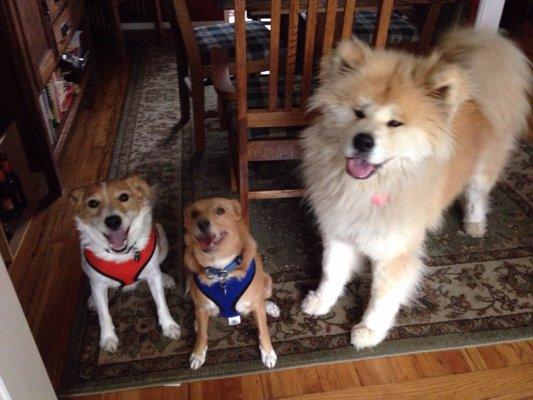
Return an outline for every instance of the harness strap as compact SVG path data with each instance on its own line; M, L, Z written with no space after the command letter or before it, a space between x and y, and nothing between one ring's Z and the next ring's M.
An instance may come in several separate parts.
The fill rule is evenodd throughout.
M203 294L217 305L220 311L220 315L231 320L233 318L240 316L240 313L236 310L236 306L239 300L249 287L255 275L256 269L256 265L255 260L252 260L244 278L240 280L235 278L227 279L225 286L218 282L209 286L202 282L197 273L193 274L196 285Z
M157 243L157 237L156 230L152 228L148 242L145 248L128 260L123 262L110 261L99 258L90 249L84 249L83 253L86 261L91 268L110 279L117 281L123 286L130 285L138 281L140 275L153 257Z

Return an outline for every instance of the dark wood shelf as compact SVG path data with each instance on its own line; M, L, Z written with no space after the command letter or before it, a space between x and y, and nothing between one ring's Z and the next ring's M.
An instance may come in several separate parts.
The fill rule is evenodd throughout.
M58 129L58 137L57 141L54 145L54 158L57 160L60 156L67 139L70 130L75 120L79 106L80 106L82 98L88 84L92 70L92 64L90 60L79 84L79 93L75 97L69 109L62 114L62 121Z

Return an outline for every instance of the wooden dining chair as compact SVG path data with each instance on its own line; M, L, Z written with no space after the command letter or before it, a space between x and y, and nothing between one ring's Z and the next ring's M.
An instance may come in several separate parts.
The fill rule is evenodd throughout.
M222 23L193 27L188 8L185 0L172 0L172 8L174 12L172 23L175 34L176 51L179 85L181 117L180 124L185 124L190 118L190 98L192 98L194 140L196 152L204 152L206 140L205 129L205 117L217 116L217 110L206 111L204 104L204 88L209 82L212 72L211 49L215 47L225 49L229 56L230 70L234 71L235 47L235 31L234 24ZM243 24L248 40L245 46L245 57L248 70L258 72L268 69L270 46L270 33L267 27L260 21L245 21Z
M247 38L245 27L246 0L235 0L235 77L235 86L230 78L228 58L224 51L217 49L213 50L213 80L221 105L221 113L226 112L229 126L230 171L232 186L238 190L243 214L248 217L248 200L302 196L303 192L301 188L286 190L267 190L249 191L248 162L259 161L290 160L300 158L297 133L312 121L313 115L307 112L307 101L316 82L315 75L317 59L329 53L334 45L336 20L340 26L340 38L351 38L355 9L355 0L344 0L343 12L338 13L337 0L306 0L307 7L301 11L298 0L289 0L286 54L280 56L278 45L280 41L282 0L271 0L270 63L268 76L252 74L245 68ZM382 0L378 8L377 22L373 40L375 47L385 47L388 26L391 19L393 0ZM322 36L317 36L317 24L319 12L325 12L325 28ZM305 27L298 27L300 11L307 13ZM297 73L297 54L302 54L302 64ZM321 40L321 51L318 55L314 43ZM297 37L304 37L303 42L298 43ZM302 45L304 52L297 52ZM299 34L299 28L306 31Z

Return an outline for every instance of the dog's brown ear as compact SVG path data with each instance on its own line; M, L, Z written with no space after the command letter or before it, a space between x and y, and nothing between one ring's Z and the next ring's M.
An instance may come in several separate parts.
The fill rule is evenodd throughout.
M231 205L233 212L240 218L238 219L242 219L242 208L240 202L236 200L231 200Z
M68 196L70 202L73 206L77 206L81 205L82 202L84 197L86 188L84 187L79 187L73 189L69 191Z
M325 57L322 62L321 71L321 75L322 79L329 78L336 75L346 73L357 71L366 60L372 50L367 44L354 37L351 39L342 40L333 51L331 55Z
M131 177L126 179L126 181L131 188L133 193L136 198L141 197L151 202L155 198L152 190L148 183L143 179L137 175Z

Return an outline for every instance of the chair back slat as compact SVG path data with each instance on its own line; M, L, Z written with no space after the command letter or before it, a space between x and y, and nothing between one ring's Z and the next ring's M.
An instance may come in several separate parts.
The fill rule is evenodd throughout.
M246 0L234 0L235 8L235 27L236 47L235 62L237 113L237 130L242 132L239 136L239 141L247 142L247 129L255 127L276 127L305 125L310 121L306 114L307 101L311 94L314 75L316 71L318 59L330 53L336 40L348 38L352 36L357 0L270 0L270 33L268 91L263 108L255 106L248 110L246 59L246 21L245 16ZM388 30L393 10L394 0L379 0L377 20L373 39L376 47L385 47ZM299 29L300 13L306 11L304 28ZM295 92L299 97L299 104L295 110L294 99ZM287 30L282 25L283 21L287 23Z
M318 0L308 0L307 17L305 37L303 69L302 76L301 87L300 108L305 108L307 100L311 91L311 85L314 63L315 41L316 33Z
M355 0L345 0L345 6L343 20L343 24L341 34L341 38L344 39L350 38L353 34L353 24L355 13Z
M272 0L271 5L271 22L270 45L270 65L269 88L269 111L275 111L277 107L279 71L279 45L280 37L281 15L281 0Z
M298 43L298 29L299 7L299 0L290 0L289 18L289 22L287 42L287 59L285 75L285 110L291 110L293 106L293 100L294 78L296 66L296 59Z
M326 55L330 53L333 45L335 30L335 25L337 10L337 0L327 0L326 12L324 33L322 51L322 55Z
M386 44L387 40L388 32L394 4L394 0L381 0L378 7L377 24L374 32L373 43L374 47L379 48L384 48Z

